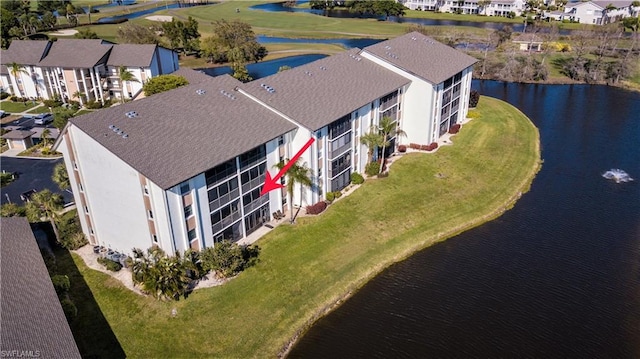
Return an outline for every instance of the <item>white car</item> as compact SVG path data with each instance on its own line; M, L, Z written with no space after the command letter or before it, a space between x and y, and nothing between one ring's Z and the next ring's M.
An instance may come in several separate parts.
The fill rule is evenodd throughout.
M53 122L53 115L50 113L43 113L36 115L34 118L34 124L39 125L45 125L51 122Z

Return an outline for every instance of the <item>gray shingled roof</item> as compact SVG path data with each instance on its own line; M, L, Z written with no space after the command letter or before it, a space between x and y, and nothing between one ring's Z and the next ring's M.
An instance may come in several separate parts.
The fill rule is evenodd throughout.
M39 64L40 66L51 67L78 68L90 68L99 63L111 49L113 44L104 41L99 39L59 39L53 43L48 54Z
M170 74L183 77L191 84L199 83L203 81L209 81L213 79L213 77L208 75L204 72L188 68L182 67L175 71Z
M358 56L360 49L355 48L348 51L328 57L245 84L241 88L248 93L293 119L311 130L317 130L364 105L397 89L410 82L407 78L398 75L368 60ZM261 84L269 86L276 90L272 93L267 91Z
M462 52L445 45L417 32L413 32L402 36L366 47L365 51L429 82L433 84L438 84L442 82L466 68L476 63L476 59Z
M44 56L46 55L45 52L50 42L48 41L24 40L13 40L7 50L2 50L0 57L0 62L5 65L15 62L21 65L37 65Z
M14 140L19 139L23 139L27 138L36 133L36 132L25 130L14 130L9 132L8 132L1 136L2 138L6 139L10 139Z
M6 65L0 65L0 74L3 75L8 75L9 73L8 69ZM0 56L2 56L1 54Z
M619 9L629 7L634 2L630 0L623 1L623 0L604 1L600 1L596 0L597 1L590 1L593 3L604 8L611 4L612 5Z
M0 274L0 284L2 295L0 314L2 321L2 329L0 333L0 350L9 355L15 350L19 353L39 352L41 358L80 358L80 354L53 286L30 226L25 218L0 218Z
M71 123L162 188L167 189L296 128L297 126L233 89L242 84L228 75L224 75L205 81L148 97L140 100L94 112L71 119ZM124 138L110 129L109 125L114 125L129 136ZM137 112L137 117L129 118L124 114L131 111ZM195 92L200 89L207 91L202 96ZM220 92L225 90L233 99Z
M115 66L140 67L150 67L157 45L153 44L114 44L106 65Z

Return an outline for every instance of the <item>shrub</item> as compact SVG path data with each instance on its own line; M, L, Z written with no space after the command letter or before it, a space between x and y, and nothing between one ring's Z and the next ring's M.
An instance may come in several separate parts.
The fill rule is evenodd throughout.
M315 215L319 214L325 210L327 206L326 202L322 201L310 206L307 206L306 209L307 214L310 214Z
M328 192L325 197L327 201L331 203L335 199L335 195L334 192Z
M68 320L70 320L76 317L77 315L77 308L73 302L68 298L65 298L60 301L63 310Z
M380 178L384 178L389 176L389 173L387 172L384 172L377 174L377 177Z
M78 111L80 107L80 103L79 101L71 100L68 103L71 109L75 110L73 111Z
M364 181L364 177L358 173L357 172L353 172L352 174L351 172L351 182L354 184L362 184Z
M56 258L47 250L40 250L41 254L50 276L54 276L57 271L57 265Z
M420 145L420 150L429 151L429 146L427 145Z
M337 199L341 197L342 196L342 192L340 191L335 191L334 194L335 198Z
M471 90L469 100L469 107L473 108L477 107L480 97L480 95L478 91L476 90Z
M56 292L60 297L64 296L69 291L70 287L70 282L68 276L64 275L54 275L51 279Z
M63 104L61 100L57 98L53 98L55 99L48 99L43 101L44 105L52 108L56 107L60 107Z
M454 124L449 130L448 132L451 134L457 134L459 132L461 125L459 124Z
M5 92L0 92L0 99L2 100L7 99L5 98L12 96L9 93Z
M409 148L414 149L415 149L419 150L421 147L421 145L414 143L410 143Z
M438 144L437 142L433 142L427 146L427 151L432 151L438 148Z
M92 100L85 103L85 107L88 109L100 109L102 106L103 105L99 102L95 101Z
M123 266L119 263L114 261L106 258L99 257L97 261L104 266L107 270L115 272L119 271L122 267Z
M398 148L398 152L403 153L405 153L407 149L407 146L405 145L399 145Z
M59 242L61 245L63 247L70 250L75 250L82 247L89 243L85 236L82 232L77 232L70 235L65 236L64 238L60 238Z
M365 172L368 176L372 176L377 175L380 171L380 163L378 162L371 162L367 164L365 168Z
M226 240L215 244L214 247L209 247L202 251L200 256L202 263L202 268L206 271L213 271L224 277L230 277L237 274L247 268L253 265L257 262L257 258L259 254L259 247L255 246L241 246Z
M469 118L474 118L472 119L480 118L480 115L478 111L473 110L469 110L467 116Z

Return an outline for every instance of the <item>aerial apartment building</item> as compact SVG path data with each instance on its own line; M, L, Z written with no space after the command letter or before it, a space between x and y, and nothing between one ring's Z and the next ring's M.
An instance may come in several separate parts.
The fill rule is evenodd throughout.
M78 101L83 105L88 101L104 102L109 99L131 99L141 92L143 84L152 77L173 72L179 68L177 54L173 51L157 45L115 44L99 39L60 39L56 41L13 40L8 50L3 50L0 62L2 83L2 89L20 97L49 99L58 97L65 102L72 100ZM123 85L119 79L119 71L122 66L135 77L137 81L128 81Z
M479 14L489 16L508 16L513 12L516 16L520 16L524 9L525 1L521 0L493 0L488 4L481 6L477 0L397 0L411 10L434 11L467 14Z
M323 200L326 192L341 190L349 184L351 173L364 171L368 150L360 141L360 136L375 130L383 116L391 117L408 136L391 139L388 152L394 152L400 143L428 144L438 139L452 126L466 118L474 58L418 33L411 33L362 49L354 49L244 84L227 75L209 78L181 69L191 80L188 86L71 119L56 143L57 150L63 152L83 229L90 241L128 254L135 247L144 249L156 244L168 252L205 248L223 239L237 241L250 235L270 220L274 211L286 211L291 199L283 188L260 196L266 172L276 173L276 163L291 157L312 138L314 142L299 160L310 168L311 188L295 188L295 204L307 205Z

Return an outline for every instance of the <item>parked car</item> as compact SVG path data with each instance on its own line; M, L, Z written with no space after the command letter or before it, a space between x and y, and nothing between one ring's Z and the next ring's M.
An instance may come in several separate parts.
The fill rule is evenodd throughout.
M34 123L38 125L45 125L49 123L53 122L53 115L50 113L43 113L36 115L34 118Z

